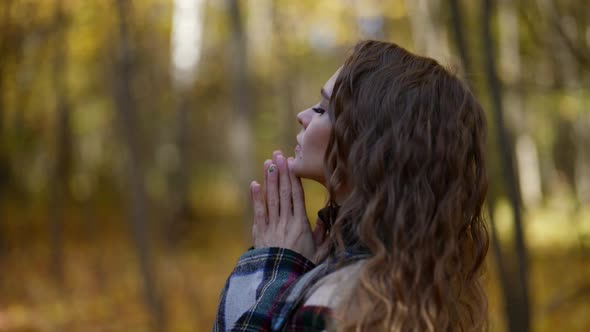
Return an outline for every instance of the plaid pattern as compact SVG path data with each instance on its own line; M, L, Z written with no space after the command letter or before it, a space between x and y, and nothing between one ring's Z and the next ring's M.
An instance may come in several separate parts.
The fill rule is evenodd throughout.
M325 331L327 328L327 322L334 316L331 308L320 306L309 306L305 305L298 309L294 312L293 316L283 329L294 332L313 331Z
M352 263L369 257L368 253L364 251L359 251L347 250L342 257L331 257L311 271L306 274L294 283L288 292L284 292L282 298L277 300L278 305L272 313L271 322L271 331L320 331L324 330L326 321L331 315L319 317L317 316L323 313L329 313L329 308L313 306L303 306L306 296L310 294L315 290L315 286L318 281L329 274Z
M218 312L213 331L257 331L270 330L270 319L275 301L301 276L315 267L313 263L301 255L291 250L283 248L261 248L250 250L240 257L237 265L227 281L221 295Z
M368 254L360 252L346 252L343 259L332 258L317 266L301 255L291 250L282 248L261 248L251 250L243 255L226 283L222 293L217 316L213 331L321 331L325 329L326 322L331 316L331 308L315 306L302 306L305 296L317 281L338 268L360 259L368 257Z

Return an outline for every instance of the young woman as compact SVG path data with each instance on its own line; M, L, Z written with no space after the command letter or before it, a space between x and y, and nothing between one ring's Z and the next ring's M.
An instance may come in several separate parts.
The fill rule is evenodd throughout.
M264 165L264 187L254 181L250 187L254 211L253 234L254 246L240 258L222 293L214 331L478 331L486 329L487 304L480 280L482 265L488 249L488 236L482 213L487 187L484 151L486 128L483 110L467 87L455 76L432 59L415 55L394 44L375 41L365 41L358 44L351 55L322 88L320 102L296 116L302 127L297 139L294 158L287 158L278 150ZM325 208L320 210L314 231L308 223L300 178L314 179L326 187L329 198Z

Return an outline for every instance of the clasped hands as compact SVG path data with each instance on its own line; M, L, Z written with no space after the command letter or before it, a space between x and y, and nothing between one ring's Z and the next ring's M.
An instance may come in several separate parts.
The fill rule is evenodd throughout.
M314 261L317 248L325 241L325 227L319 218L313 233L309 222L305 206L304 192L300 178L296 177L291 170L294 161L292 157L286 159L280 151L275 151L271 159L264 161L264 189L258 182L254 181L250 184L250 191L254 214L252 233L255 248L274 247L286 248L299 253L311 261Z

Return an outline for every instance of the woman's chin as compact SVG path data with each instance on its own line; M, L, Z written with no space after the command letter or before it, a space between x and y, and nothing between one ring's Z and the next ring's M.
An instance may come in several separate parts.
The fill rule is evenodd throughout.
M310 175L303 162L304 161L298 158L296 159L295 159L291 169L293 173L295 176L300 178L309 179Z
M304 177L302 170L302 168L300 164L300 160L295 159L292 166L291 171L296 177Z
M311 171L307 169L301 165L297 165L297 163L295 163L292 168L292 173L297 177L303 179L311 180L324 184L324 177L320 174L322 173L317 171L315 172Z

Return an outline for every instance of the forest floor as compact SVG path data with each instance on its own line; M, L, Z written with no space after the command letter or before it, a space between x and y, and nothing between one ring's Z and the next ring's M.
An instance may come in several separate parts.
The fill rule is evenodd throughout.
M0 331L148 331L150 320L144 306L142 285L135 253L125 227L112 225L127 225L122 218L108 217L109 213L94 218L105 221L89 230L76 216L66 224L63 261L64 276L62 282L57 281L51 268L51 253L46 221L30 212L23 212L19 217L23 222L12 225L4 236L8 236L8 246L0 257L2 273L0 277ZM573 215L555 212L553 208L549 210L540 209L525 216L530 260L530 281L533 331L590 331L590 242L584 234L590 234L590 208L582 209ZM218 297L226 278L239 256L249 245L242 233L230 230L236 228L238 221L223 221L214 224L174 248L161 248L156 250L157 287L163 298L168 331L210 331L215 313ZM504 331L501 295L492 255L490 250L485 278L490 307L490 331ZM504 239L509 238L510 232L500 221L498 226ZM497 218L509 218L504 216L500 205Z

